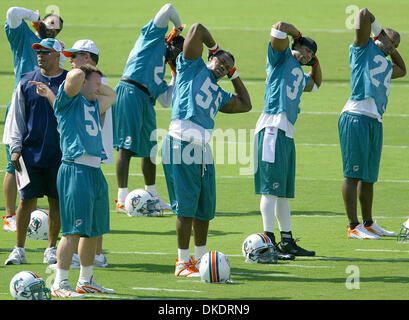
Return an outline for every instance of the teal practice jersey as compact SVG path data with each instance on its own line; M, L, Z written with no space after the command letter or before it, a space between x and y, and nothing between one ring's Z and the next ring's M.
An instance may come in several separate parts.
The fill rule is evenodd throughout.
M131 79L139 83L146 85L152 97L156 100L158 96L167 90L167 83L163 80L165 73L165 56L166 52L165 35L169 27L161 28L155 26L153 18L148 24L143 27L141 33L129 55L125 68L123 72L123 77Z
M264 107L264 113L271 114L279 114L285 111L288 121L294 126L300 111L299 105L303 91L310 81L310 76L304 73L300 64L293 56L289 47L283 51L275 51L271 46L270 42L268 42L268 50L266 67L267 77L265 86Z
M38 68L36 51L31 48L34 43L38 43L42 40L38 36L33 33L24 20L17 28L12 29L6 21L5 24L5 31L10 45L11 51L13 55L14 65L14 69L16 80L14 90L21 79L21 75L33 71L36 67Z
M351 75L351 82L352 92L350 98L352 100L363 100L369 98L373 98L377 107L378 113L382 116L386 109L390 87L390 82L393 70L391 61L385 57L384 53L377 47L372 38L370 38L367 45L359 47L354 47L352 43L349 49L350 53L349 57L350 61Z
M172 115L171 119L189 120L205 129L214 129L214 118L218 111L232 98L232 94L222 89L217 83L217 81L212 72L209 70L201 57L194 60L189 60L184 58L181 52L177 58L177 73L176 80L172 102Z
M54 105L54 110L58 123L58 130L60 133L60 144L62 152L62 160L73 160L85 154L86 153L91 156L99 157L103 160L107 158L103 149L101 127L100 113L98 100L92 103L83 97L80 93L76 96L71 98L67 95L64 89L65 80L59 88Z

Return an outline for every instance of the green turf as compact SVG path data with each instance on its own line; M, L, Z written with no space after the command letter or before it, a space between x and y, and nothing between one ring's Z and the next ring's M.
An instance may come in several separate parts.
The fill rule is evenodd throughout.
M397 243L395 238L372 241L346 240L346 218L341 194L342 170L337 127L339 113L350 94L348 58L348 47L353 38L353 32L344 26L350 1L248 1L236 0L214 1L196 1L178 0L173 3L187 26L199 21L209 28L217 42L235 55L237 68L250 93L253 109L250 113L237 115L217 114L215 129L225 136L224 143L213 143L214 153L218 152L216 169L217 197L216 218L211 221L207 247L228 254L234 285L212 285L189 279L178 279L173 275L176 252L175 217L171 215L157 218L132 218L114 213L117 188L114 166L104 165L103 169L110 187L111 215L111 232L104 236L103 246L110 267L106 269L95 269L96 278L102 284L118 291L109 299L271 299L308 300L407 299L409 245ZM250 234L263 231L259 207L259 196L254 195L253 176L247 174L251 161L239 163L237 159L251 159L252 133L263 105L267 40L271 25L280 20L290 22L317 41L319 58L323 72L323 84L318 92L303 94L295 137L297 158L296 198L291 200L293 235L301 238L300 245L317 252L317 256L273 265L247 265L241 255L241 243ZM61 1L43 2L2 0L0 10L3 17L10 6L21 6L44 12L49 4L58 6L65 25L59 37L69 47L78 39L91 38L101 50L100 68L107 75L110 85L114 87L121 75L128 55L143 25L148 22L165 2L152 0L126 0L118 2L82 1ZM383 227L399 232L402 222L407 219L409 176L409 133L407 103L408 81L406 77L393 81L388 107L384 120L384 143L379 180L375 185L374 216ZM20 270L32 270L50 283L55 275L48 272L41 259L47 241L26 241L28 265L4 266L4 262L15 243L15 234L0 231L0 299L9 300L9 280ZM368 6L381 25L401 30L401 43L399 50L406 61L409 57L409 21L406 14L409 4L406 0L392 1L369 0L355 2L360 8ZM4 127L4 114L14 86L12 57L4 31L0 34L0 132ZM132 160L130 170L129 189L144 187L139 160ZM158 129L166 130L169 124L170 110L157 105ZM157 171L157 183L159 194L168 199L163 170L159 164ZM7 158L3 145L0 149L0 177L2 181ZM353 289L347 287L351 266L359 280ZM74 286L79 270L72 270L69 275ZM244 133L244 138L237 144L226 143ZM220 82L227 91L234 89L228 80ZM0 209L4 216L4 195L0 193ZM48 208L47 200L39 199L39 207ZM88 299L101 299L105 297L94 295Z

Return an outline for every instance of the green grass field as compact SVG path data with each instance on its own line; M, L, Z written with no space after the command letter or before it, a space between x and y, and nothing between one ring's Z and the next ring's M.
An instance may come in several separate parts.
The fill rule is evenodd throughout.
M404 60L409 61L409 21L406 14L409 10L409 4L406 0L386 1L377 0L367 1L270 1L216 0L200 1L174 0L173 4L188 27L196 22L204 23L221 46L235 54L237 70L250 92L253 108L250 113L235 115L217 114L215 128L232 134L222 143L214 143L214 152L225 158L216 165L217 200L216 217L211 221L207 248L225 253L230 261L233 284L213 285L194 280L174 278L174 266L177 255L175 224L175 215L153 218L132 218L114 213L117 186L114 166L104 165L103 169L110 187L111 217L111 232L105 235L103 245L109 265L107 269L93 269L99 284L116 289L117 294L108 296L92 295L87 299L223 299L331 300L391 300L408 299L409 267L409 245L399 243L393 238L370 241L346 240L347 222L341 193L342 168L337 125L339 114L350 94L348 56L348 47L353 39L353 31L346 28L347 6L368 7L382 26L394 28L401 32L400 52ZM280 20L290 22L318 42L318 55L323 73L323 84L318 92L303 94L295 137L297 156L296 195L291 201L293 236L301 238L300 245L317 252L314 258L299 258L273 265L246 264L241 254L242 241L250 234L263 231L258 196L254 194L253 176L249 172L252 147L251 133L263 108L266 50L272 24ZM38 10L44 15L48 5L57 5L65 27L58 37L70 48L77 39L93 39L101 51L100 66L112 87L117 84L129 53L143 25L148 22L165 2L154 0L125 0L120 2L80 1L29 1L3 0L0 4L0 13L4 20L8 8L15 5ZM387 112L384 117L384 146L378 183L375 184L374 217L386 229L399 232L402 223L408 218L409 172L409 113L407 109L409 77L393 81ZM15 243L15 234L0 230L0 300L10 300L9 283L13 275L22 270L31 270L50 283L55 275L47 271L42 259L46 241L26 241L28 265L4 266L4 262ZM0 129L3 133L5 108L10 99L14 84L12 57L5 33L0 31ZM144 186L139 161L134 159L130 169L129 190ZM166 130L170 120L170 110L157 105L157 127ZM157 166L157 185L159 193L166 201L168 197L162 166ZM6 155L3 145L0 149L0 177L2 182L5 173ZM70 273L70 282L75 285L79 272L73 269ZM226 90L234 90L227 78L220 83ZM4 194L0 193L0 209L4 216ZM39 208L48 208L47 200L39 199ZM236 160L236 164L229 163L228 158ZM244 134L244 139L239 140L239 134Z

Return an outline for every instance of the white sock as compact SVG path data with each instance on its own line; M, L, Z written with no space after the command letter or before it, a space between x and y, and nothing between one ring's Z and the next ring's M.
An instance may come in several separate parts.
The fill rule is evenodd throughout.
M262 217L264 230L265 231L274 233L275 221L275 212L277 200L278 198L275 196L267 194L261 196L260 205L260 209Z
M128 193L128 188L118 188L118 203L123 204L125 203L125 199L129 192Z
M195 260L199 260L207 251L207 249L206 245L202 246L195 246Z
M54 278L54 282L57 286L63 280L68 280L68 278L69 270L66 270L57 268L56 273L55 280Z
M156 185L154 184L152 185L145 185L145 190L151 193L151 195L155 197L158 196L157 190L156 189Z
M189 261L190 260L189 249L179 249L178 247L178 262L182 262L185 263Z
M91 278L93 275L93 265L88 266L84 266L80 265L80 270L79 281L83 282L87 282L91 280Z
M289 199L287 198L278 198L276 204L276 210L275 212L279 227L280 231L285 232L290 232L291 230L291 215L289 203Z

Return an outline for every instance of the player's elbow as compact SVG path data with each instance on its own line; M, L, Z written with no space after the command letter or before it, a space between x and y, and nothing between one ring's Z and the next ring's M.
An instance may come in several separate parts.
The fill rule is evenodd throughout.
M190 32L193 34L197 34L200 30L204 28L204 26L200 23L194 23L191 27L189 31Z
M161 8L165 11L175 10L173 9L175 9L173 5L171 3L167 3Z
M284 28L285 30L285 27L286 23L282 21L278 21L278 22L273 25L273 26L276 30L283 31Z
M6 14L6 18L8 22L12 16L13 17L16 13L16 12L18 9L18 7L10 7L7 12Z

